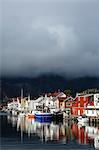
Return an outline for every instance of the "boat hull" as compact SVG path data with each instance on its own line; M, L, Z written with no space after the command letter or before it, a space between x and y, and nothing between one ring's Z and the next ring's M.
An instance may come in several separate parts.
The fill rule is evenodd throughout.
M35 118L35 115L31 114L29 114L25 117L32 118L30 119Z
M90 120L87 118L79 117L77 118L78 122L85 123L86 123Z
M50 113L35 113L36 118L52 118L52 114Z

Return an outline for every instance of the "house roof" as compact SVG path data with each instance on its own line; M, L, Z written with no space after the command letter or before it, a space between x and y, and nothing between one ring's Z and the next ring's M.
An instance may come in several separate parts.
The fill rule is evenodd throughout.
M61 92L55 97L53 97L53 101L54 101L58 98L66 98L66 95L62 92ZM65 95L65 97L61 97L64 96Z
M52 93L48 93L47 96L50 97L50 96L54 97L58 96L61 92L56 92Z
M83 93L79 93L75 96L78 97L88 97L93 95L95 94L87 94Z
M74 98L70 96L71 97L68 97L64 100L65 102L70 100L74 100Z
M35 102L40 102L44 100L44 97L42 96L37 99L33 101Z
M66 99L66 97L58 97L58 100L61 101L65 101Z

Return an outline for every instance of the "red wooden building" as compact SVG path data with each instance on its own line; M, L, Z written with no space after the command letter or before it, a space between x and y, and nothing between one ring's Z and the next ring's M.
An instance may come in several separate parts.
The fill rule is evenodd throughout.
M83 115L84 115L84 111L87 107L87 106L91 105L89 106L94 106L94 98L93 94L80 94L82 95L78 94L77 93L75 100L74 98L74 102L72 104L72 115L76 116Z

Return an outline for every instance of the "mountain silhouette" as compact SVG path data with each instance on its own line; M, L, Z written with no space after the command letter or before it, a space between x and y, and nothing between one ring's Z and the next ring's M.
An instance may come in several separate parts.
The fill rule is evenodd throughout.
M87 77L72 79L67 79L63 77L55 75L44 75L34 78L1 78L0 83L0 99L5 101L9 98L12 97L16 97L21 95L21 88L23 88L24 92L24 96L28 96L29 93L31 95L31 99L35 98L33 97L38 97L38 96L43 94L45 93L59 91L57 90L63 91L67 89L71 89L73 95L77 94L76 93L76 92L80 92L89 88L99 88L99 78L91 77Z

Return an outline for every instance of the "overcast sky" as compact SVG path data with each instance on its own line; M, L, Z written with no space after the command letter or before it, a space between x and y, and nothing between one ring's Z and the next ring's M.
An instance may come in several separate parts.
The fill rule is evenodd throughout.
M87 76L99 76L99 0L1 0L0 3L1 3L0 7L2 8L1 12L0 25L0 33L1 37L0 38L1 46L0 51L1 49L1 64L0 71L3 76L26 76L31 77L36 76L41 74L50 73L56 74L64 76L74 77Z

